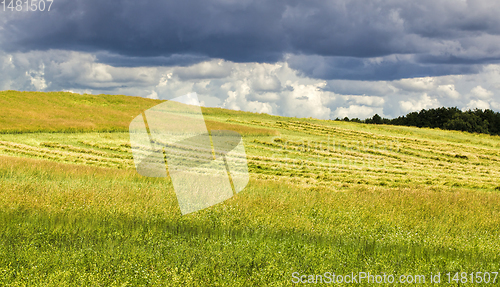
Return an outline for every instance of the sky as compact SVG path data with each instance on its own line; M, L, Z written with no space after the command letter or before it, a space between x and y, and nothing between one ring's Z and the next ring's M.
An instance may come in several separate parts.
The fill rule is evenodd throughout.
M120 94L167 100L193 92L197 93L202 105L285 116L330 119L347 117L365 119L376 113L384 117L393 118L415 111L443 106L464 109L491 109L500 112L500 1L430 0L346 0L330 1L308 0L293 1L229 0L148 0L142 1L54 0L49 11L26 11L26 5L19 12L0 5L0 90L47 91L68 91L84 94Z

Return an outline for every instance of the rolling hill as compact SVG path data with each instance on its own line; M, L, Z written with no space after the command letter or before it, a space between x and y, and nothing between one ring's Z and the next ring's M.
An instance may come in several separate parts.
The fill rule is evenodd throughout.
M444 130L283 117L213 108L202 108L209 130L228 129L240 132L243 136L251 177L249 185L240 193L224 203L181 217L170 179L144 178L135 172L128 134L128 126L132 118L161 101L126 96L4 91L0 95L0 250L0 280L12 284L57 285L65 284L144 285L188 285L253 286L290 284L293 272L308 274L367 272L374 274L426 274L441 272L443 283L447 272L497 272L500 267L500 137Z

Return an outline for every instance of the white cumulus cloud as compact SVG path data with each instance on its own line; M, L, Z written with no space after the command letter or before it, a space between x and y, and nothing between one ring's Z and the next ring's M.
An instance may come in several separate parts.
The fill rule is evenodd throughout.
M486 99L490 98L493 94L492 92L486 89L479 85L478 85L471 90L471 94L476 97L482 99Z
M488 102L481 100L472 100L467 104L468 105L461 110L472 110L477 108L478 109L488 109L490 108L490 104Z
M373 115L374 113L374 109L370 107L358 105L351 105L347 107L340 107L336 109L333 113L334 117L337 118L337 117L341 119L346 117L364 119L369 117Z
M405 113L422 110L422 109L426 109L439 107L439 101L428 96L425 92L421 97L420 99L416 100L412 99L407 101L400 101L400 104L401 108L405 111Z

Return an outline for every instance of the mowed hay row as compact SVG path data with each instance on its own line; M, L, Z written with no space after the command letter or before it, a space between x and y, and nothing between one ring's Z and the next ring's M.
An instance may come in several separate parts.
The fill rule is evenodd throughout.
M264 146L249 144L250 148L266 150L273 155L271 157L250 157L251 159L256 158L262 159L263 158L267 161L277 163L298 163L301 165L312 166L316 165L330 167L342 165L347 167L348 165L354 167L352 168L367 166L384 166L393 170L396 170L400 163L400 162L391 157L385 157L381 155L376 156L371 154L358 153L350 151L338 151L334 152L322 151L318 151L306 152L300 149L274 149Z
M131 146L129 142L120 143L117 145L113 145L116 143L112 142L96 143L83 140L79 140L78 143L95 148L99 149L103 149L118 152L125 152L125 153L130 151Z
M383 163L352 162L347 160L333 161L314 161L291 159L268 158L258 157L258 159L250 158L249 163L249 167L251 172L257 175L265 174L269 176L276 176L292 178L314 178L319 182L336 184L340 183L370 185L393 186L393 187L402 186L426 185L431 186L457 186L472 188L491 189L497 187L498 183L493 175L485 173L479 174L471 174L467 168L460 172L455 169L445 170L440 169L432 170L419 168L411 169L395 169L391 165Z
M339 147L369 149L370 146L377 146L381 149L390 150L399 149L407 142L413 145L405 145L407 151L410 147L418 146L413 153L419 152L421 156L426 157L425 148L429 151L443 146L442 154L450 150L450 143L444 144L424 139L405 138L398 135L389 136L361 131L348 130L343 128L324 126L315 124L293 121L285 122L277 120L277 124L271 126L279 127L298 132L316 136L322 140L314 143L320 147L339 146ZM306 147L313 147L306 142L300 142L294 144ZM294 145L293 141L284 141L289 145ZM453 147L464 148L464 145L453 145Z
M297 121L276 121L276 123L270 125L288 130L302 133L324 137L341 138L348 140L381 140L385 141L396 138L395 136L389 136L365 131L355 130L334 126L330 126Z
M492 190L498 186L498 182L488 177L457 176L453 174L434 174L426 172L418 173L408 173L382 168L369 167L363 168L345 164L334 164L322 166L314 165L305 166L300 164L274 164L266 162L250 161L249 166L250 172L258 178L262 175L266 175L269 178L279 177L279 179L287 182L292 179L313 179L319 184L337 186L346 184L346 188L352 185L384 186L391 187L430 186L442 187L447 186Z
M58 150L62 150L85 154L90 154L102 157L120 158L127 159L132 159L132 157L130 156L111 153L108 153L97 150L85 148L78 147L70 145L62 144L54 142L41 142L40 146Z
M420 151L417 145L407 148L404 144L397 149L380 149L375 146L359 146L355 143L340 139L335 147L319 144L326 141L316 137L301 141L287 140L287 136L282 135L268 141L257 139L246 143L246 148L250 171L253 176L266 175L266 179L277 176L282 179L289 178L306 179L314 179L314 183L322 185L331 181L334 185L353 184L392 186L413 185L417 184L491 189L496 187L495 178L499 173L498 162L482 159L480 165L465 159L452 157L442 158L431 156L429 151ZM44 158L58 161L122 168L134 168L131 151L126 142L117 138L113 139L114 134L108 134L111 138L77 141L88 148L54 142L45 142L42 136L40 146L26 145L2 142L1 146L4 153Z
M452 156L452 150L446 156L439 153L433 154L431 150L424 148L419 149L418 144L400 145L396 148L385 145L383 141L375 141L369 144L340 138L333 144L323 137L304 137L283 134L265 140L257 138L244 141L251 174L255 176L302 178L314 179L317 184L323 184L332 181L337 185L342 183L353 184L368 184L392 186L415 184L450 186L475 187L491 189L496 187L495 181L499 174L499 162L483 156L472 154L473 150L454 150L454 154L467 154L470 159ZM123 138L124 134L110 133L105 138L94 135L88 140L78 140L86 134L76 135L73 141L86 147L44 140L48 135L39 134L39 146L1 142L3 153L45 158L58 161L123 168L135 168L129 143ZM445 146L441 144L443 151Z
M378 161L383 160L395 168L399 167L408 169L418 167L418 166L431 168L436 165L443 167L454 166L452 167L463 166L480 165L491 166L494 162L472 160L466 160L453 154L448 154L440 157L428 150L421 151L414 146L410 149L405 146L400 146L396 149L391 147L387 148L382 145L379 147L339 141L333 145L321 144L310 144L306 141L301 143L285 140L287 139L278 138L271 142L269 142L255 139L249 146L256 149L265 149L274 154L285 154L290 157L301 156L311 158L318 157L325 162L324 156L336 161L340 157L348 161Z
M409 149L403 146L396 150L379 151L360 148L349 148L349 144L343 145L339 148L328 148L324 145L319 146L315 144L311 145L306 141L299 143L280 138L271 141L255 140L248 146L253 150L266 150L268 154L273 156L266 161L281 162L279 158L308 162L316 162L320 165L329 166L324 172L328 173L331 167L355 170L364 166L382 167L387 173L393 175L398 171L405 173L409 180L404 182L430 183L473 187L485 187L489 189L495 187L495 177L500 174L499 164L495 161L483 161L479 162L458 157L450 157L442 158L435 156L431 156L430 151L419 151L416 147ZM286 164L292 169L304 166L291 161ZM362 179L364 173L371 173L370 169L359 174ZM266 167L265 161L264 164L256 163L256 166ZM277 173L283 173L283 170L278 170ZM387 180L392 181L387 175ZM461 153L463 151L454 151Z
M438 150L444 153L451 150L462 149L466 150L471 149L480 154L490 154L496 156L500 156L500 144L485 143L485 146L472 146L466 141L453 141L440 139L408 137L402 134L395 133L390 135L383 133L369 132L326 125L315 124L306 122L294 121L278 121L274 124L269 124L270 126L283 128L288 130L297 131L302 133L324 137L328 137L328 142L334 142L339 139L346 141L357 141L361 143L380 142L384 142L395 146L406 143L418 146L417 149L421 149ZM443 133L452 133L455 131L443 131ZM386 126L383 128L394 128L391 126ZM500 139L499 137L490 137L493 138Z
M0 141L0 153L8 154L21 155L32 157L42 158L64 162L89 164L94 165L109 166L121 168L129 168L133 166L133 162L130 155L119 155L103 153L98 151L80 148L67 145L55 144L45 144L37 147L24 144L2 141Z

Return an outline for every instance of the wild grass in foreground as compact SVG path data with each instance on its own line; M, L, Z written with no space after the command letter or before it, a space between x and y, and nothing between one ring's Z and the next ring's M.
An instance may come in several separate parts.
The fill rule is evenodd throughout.
M59 163L35 159L1 156L0 161L0 282L6 285L63 286L73 285L86 286L198 286L202 285L225 286L291 286L292 272L304 274L320 274L327 271L343 274L362 271L380 274L428 274L438 272L498 271L500 267L500 195L496 192L480 192L450 187L437 190L430 188L413 189L408 188L354 187L339 192L325 187L304 188L273 181L253 180L244 191L226 202L187 216L180 215L173 190L168 180L139 177L133 170L115 169Z

